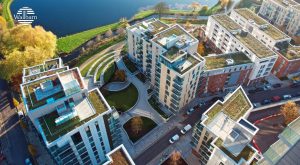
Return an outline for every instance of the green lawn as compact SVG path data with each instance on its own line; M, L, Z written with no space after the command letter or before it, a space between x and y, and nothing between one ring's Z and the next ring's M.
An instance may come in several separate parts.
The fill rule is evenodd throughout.
M142 19L149 16L154 14L154 10L144 10L139 12L133 16L133 19Z
M134 106L138 99L138 91L136 87L132 84L130 84L127 88L121 91L115 92L103 92L104 94L106 99L110 106L114 106L118 111L124 112L128 110L132 107Z
M129 137L132 142L136 142L137 141L153 129L158 125L155 122L148 118L144 117L141 116L141 118L143 122L142 126L142 130L137 134L132 131L131 126L131 122L133 118L128 121L123 125L125 126L123 126Z
M154 97L151 97L148 101L150 105L151 105L153 109L157 111L164 119L168 119L170 117L162 111L159 106L159 104L155 99Z
M112 78L113 77L116 70L116 65L117 64L113 63L105 70L104 75L104 83L108 83Z
M207 16L215 14L220 11L222 10L221 4L219 1L217 4L211 7L207 10L201 10L200 9L199 14L203 16Z
M2 14L5 19L7 22L8 27L13 27L14 25L14 20L11 13L10 6L13 0L1 0L3 7L2 5L3 9Z
M102 34L106 32L107 30L112 29L116 29L119 27L119 23L112 23L114 24L110 24L92 29L81 32L67 36L63 37L58 39L57 44L57 48L58 52L69 53L84 43L88 41L92 38L98 35L98 34Z
M110 59L102 63L101 67L99 69L96 74L96 80L100 80L100 78L104 68L111 62L115 59L113 58Z
M135 65L132 61L130 61L128 57L125 56L123 59L125 65L128 70L132 73L135 73L133 72L137 71L137 69Z

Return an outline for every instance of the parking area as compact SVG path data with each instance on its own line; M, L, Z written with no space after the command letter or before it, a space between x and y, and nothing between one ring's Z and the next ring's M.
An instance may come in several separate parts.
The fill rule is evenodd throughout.
M269 148L271 144L278 140L278 135L283 131L284 127L282 124L284 120L283 116L281 115L279 116L275 116L262 121L256 124L255 124L259 129L258 133L253 138L262 153L263 153Z

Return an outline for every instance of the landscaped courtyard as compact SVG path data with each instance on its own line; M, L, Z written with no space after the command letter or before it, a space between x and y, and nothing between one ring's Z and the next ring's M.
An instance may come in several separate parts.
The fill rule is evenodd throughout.
M104 96L109 104L109 105L114 107L120 112L125 112L131 108L135 105L138 99L138 91L136 87L132 84L131 83L128 87L123 90L115 92L109 91L102 92L104 93Z
M158 125L153 121L150 119L146 117L138 116L139 117L134 117L132 118L123 125L125 126L123 126L126 132L129 137L129 138L132 142L136 142L137 141L144 136ZM140 126L139 131L133 131L137 128L132 128L137 125L138 125L140 124ZM135 123L135 120L138 120L141 119L141 121L139 124Z

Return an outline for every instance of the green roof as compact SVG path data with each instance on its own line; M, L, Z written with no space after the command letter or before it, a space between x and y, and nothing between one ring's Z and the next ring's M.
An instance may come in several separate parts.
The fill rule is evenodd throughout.
M221 111L233 120L236 121L241 117L251 108L251 104L248 100L247 97L242 90L242 88L240 88L234 92L223 104L219 102L211 107L207 113L206 111L206 114L208 117L205 122L205 124L209 124L217 115L217 114L221 112Z
M207 70L217 69L219 68L223 68L228 66L232 66L232 65L228 65L226 60L231 59L235 62L234 63L233 65L238 65L250 63L252 63L252 61L242 52L235 52L237 53L232 53L217 55L203 57L206 59L206 65L205 65Z
M239 25L228 16L224 14L219 14L221 15L213 15L212 17L221 25L226 29L229 31L241 29L241 26Z
M264 58L275 55L276 54L267 47L250 34L247 32L243 32L234 36L246 47L251 51L258 57L260 58Z
M153 22L149 24L152 25L155 29L155 33L157 33L164 30L168 28L169 26L165 24L158 20L156 20Z
M165 57L171 61L175 59L181 55L183 55L179 53L179 48L178 48L174 46L170 48L167 50L167 51L164 55Z
M243 159L247 161L254 155L255 151L249 146L248 145L246 146L245 147L238 156L235 156L223 146L223 142L221 138L218 138L215 143L216 146L221 150L228 156L237 163L243 158Z
M293 60L298 59L300 58L300 46L291 46L291 44L288 48L284 49L280 49L279 52L285 57L289 60Z
M240 15L246 19L249 20L253 20L256 24L261 25L269 24L269 23L259 16L247 8L239 8L241 9L237 9L233 10L235 11Z

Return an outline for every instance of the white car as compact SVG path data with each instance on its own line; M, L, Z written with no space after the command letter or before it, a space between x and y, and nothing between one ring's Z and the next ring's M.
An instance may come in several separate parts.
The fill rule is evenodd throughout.
M179 135L177 134L175 135L168 141L172 144L177 141L179 140Z
M193 127L189 124L187 124L181 131L181 132L183 135L191 129Z
M192 108L188 110L187 111L187 115L188 115L192 114L195 110L196 109Z
M284 95L282 96L283 100L291 99L293 97L290 95Z

